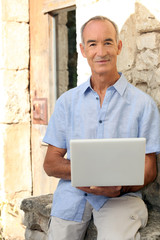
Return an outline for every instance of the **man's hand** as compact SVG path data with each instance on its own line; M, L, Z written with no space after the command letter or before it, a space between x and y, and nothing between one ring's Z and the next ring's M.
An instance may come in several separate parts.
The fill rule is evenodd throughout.
M104 196L109 197L118 197L120 194L120 192L122 188L121 186L105 186L103 187L92 186L90 187L76 187L79 189L87 193L91 193L92 194Z

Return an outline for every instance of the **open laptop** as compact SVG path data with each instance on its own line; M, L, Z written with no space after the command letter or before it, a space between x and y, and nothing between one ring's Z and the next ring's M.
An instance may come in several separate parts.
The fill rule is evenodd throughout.
M144 181L145 152L145 145L146 141L145 138L114 138L110 139L78 139L70 141L71 161L71 180L72 186L76 187L85 186L114 186L137 185L143 185Z

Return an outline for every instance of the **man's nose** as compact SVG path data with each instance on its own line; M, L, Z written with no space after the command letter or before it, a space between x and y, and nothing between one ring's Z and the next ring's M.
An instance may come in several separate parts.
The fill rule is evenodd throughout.
M98 45L97 48L97 55L102 57L106 55L106 51L104 46L102 45Z

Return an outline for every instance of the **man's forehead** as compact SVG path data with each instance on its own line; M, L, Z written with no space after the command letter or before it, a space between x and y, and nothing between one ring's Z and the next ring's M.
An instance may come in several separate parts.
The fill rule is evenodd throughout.
M106 20L98 19L94 19L96 20L91 20L91 21L87 23L84 29L84 33L85 31L86 30L93 27L93 28L97 25L103 25L105 29L106 27L106 29L109 28L114 29L115 31L115 29L112 23L109 21L105 19Z
M107 20L93 20L89 22L84 29L83 33L83 37L85 41L91 40L95 40L101 36L103 36L103 40L106 41L106 39L112 39L113 41L113 36L117 35L114 27L111 22L110 22Z

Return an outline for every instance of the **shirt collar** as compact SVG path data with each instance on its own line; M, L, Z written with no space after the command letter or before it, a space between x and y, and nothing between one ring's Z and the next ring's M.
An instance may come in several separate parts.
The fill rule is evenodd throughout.
M126 89L128 82L124 75L122 73L118 73L120 74L120 78L118 80L113 86L120 95L123 96L124 93Z
M122 97L124 93L127 86L128 82L124 75L120 72L119 71L120 77L116 83L112 86L110 87L114 87L118 93L119 93ZM90 83L90 79L92 77L89 77L89 79L83 84L82 91L83 93L87 93L88 91L93 90Z
M84 93L84 94L91 90L93 90L90 83L90 78L92 77L89 77L87 81L82 85L82 93Z

